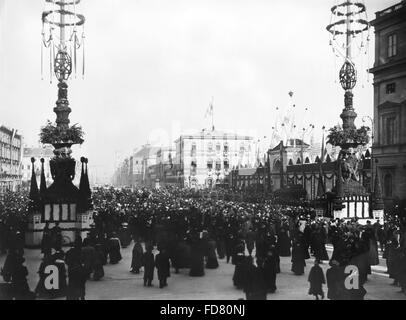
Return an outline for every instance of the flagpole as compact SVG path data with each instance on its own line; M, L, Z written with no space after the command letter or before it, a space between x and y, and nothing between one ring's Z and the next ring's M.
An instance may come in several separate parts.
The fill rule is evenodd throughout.
M323 174L322 165L324 161L325 147L325 126L322 127L323 132L322 137L321 156L319 166L319 179L321 179L321 184L323 193L325 193L325 187Z
M212 131L214 131L214 97L212 97L211 108L212 124Z

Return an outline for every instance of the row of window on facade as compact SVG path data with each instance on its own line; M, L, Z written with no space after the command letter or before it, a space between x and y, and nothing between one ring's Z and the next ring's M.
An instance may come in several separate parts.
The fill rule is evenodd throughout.
M0 146L0 157L10 159L11 157L11 160L19 161L21 153L20 154L20 149L16 148L13 148L11 151L9 145L7 146Z
M21 139L17 138L19 139L16 138L11 141L12 136L10 134L0 131L0 142L3 144L10 146L10 141L11 143L11 145L16 148L21 148Z
M222 166L221 160L217 159L215 163L215 169L216 171L220 171ZM196 173L197 167L197 161L192 161L191 164L191 171L192 173ZM207 168L208 170L212 170L213 168L213 164L214 164L213 160L208 160L207 163ZM229 162L228 160L224 160L223 162L223 166L224 170L228 170L229 168Z
M197 144L195 143L193 143L191 147L191 156L196 156L197 152ZM224 154L228 154L229 150L229 146L228 143L224 143L223 148L223 152ZM207 146L207 151L210 152L214 152L213 145L213 143L209 142ZM245 152L246 150L244 143L241 143L240 146L239 150L240 154ZM217 142L215 151L218 153L221 153L221 144Z

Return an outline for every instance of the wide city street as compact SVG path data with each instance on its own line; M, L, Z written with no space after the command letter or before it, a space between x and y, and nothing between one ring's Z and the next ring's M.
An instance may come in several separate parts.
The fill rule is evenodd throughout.
M214 270L205 269L205 277L189 277L187 268L182 270L176 275L171 268L171 276L168 280L168 287L161 289L157 286L156 270L154 277L154 287L149 288L143 287L143 274L135 275L129 272L130 268L132 245L122 250L123 261L116 265L105 265L105 277L100 281L89 280L86 284L86 299L91 300L199 300L236 300L246 298L241 290L234 289L232 281L234 267L231 263L227 264L225 259L219 261L219 268ZM313 300L313 296L307 294L309 286L307 280L310 269L313 264L314 258L306 260L305 275L297 276L290 271L291 266L290 257L281 257L281 273L277 275L277 291L273 294L268 294L268 300ZM386 273L386 266L385 261L380 254L380 265L372 267L372 274L365 286L367 293L365 300L406 300L406 295L399 293L400 289L391 285L392 281ZM41 260L40 250L25 249L26 265L29 270L28 284L33 291L38 281L37 273ZM325 272L328 267L328 263L326 260L321 266ZM5 255L0 257L0 265L4 265ZM327 246L330 257L332 247ZM327 287L323 286L326 294Z

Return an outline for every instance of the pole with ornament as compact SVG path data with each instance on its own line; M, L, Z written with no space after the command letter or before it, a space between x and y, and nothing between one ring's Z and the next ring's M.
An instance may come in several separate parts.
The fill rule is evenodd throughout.
M361 0L356 1L350 0L339 0L331 9L331 21L326 30L330 33L330 45L334 53L339 59L343 60L343 64L339 72L339 80L344 92L344 108L339 116L342 120L342 125L338 125L330 129L327 142L334 146L340 147L340 151L337 162L336 175L336 198L334 207L335 217L342 218L348 218L348 214L351 210L356 211L355 206L358 204L352 204L346 200L359 197L364 199L368 195L362 183L362 178L360 174L360 167L361 163L356 153L358 147L368 145L370 128L365 126L357 128L355 124L355 120L357 116L353 103L354 96L353 91L357 83L357 69L355 63L356 60L364 60L364 55L368 55L368 51L370 38L370 25L368 21L365 3ZM350 208L344 211L344 200ZM369 217L369 213L362 212L362 217ZM358 217L358 213L351 212L350 215ZM363 209L369 206L363 204Z
M75 177L76 162L72 155L71 146L84 143L82 127L78 125L70 125L69 116L72 110L69 106L68 95L68 80L77 75L77 69L81 65L82 77L84 76L84 31L85 17L76 10L82 0L45 0L45 6L42 16L41 75L43 79L45 61L48 57L50 83L57 79L58 94L56 104L53 110L56 115L55 124L48 120L47 124L40 129L40 143L54 146L54 156L49 162L53 183L49 186L41 186L40 203L41 210L34 215L34 223L31 229L35 229L34 236L29 239L30 244L34 245L38 244L41 230L46 223L57 223L62 225L64 242L72 242L88 228L91 218L92 201L87 168L88 159L81 157L82 169L79 188L72 183Z

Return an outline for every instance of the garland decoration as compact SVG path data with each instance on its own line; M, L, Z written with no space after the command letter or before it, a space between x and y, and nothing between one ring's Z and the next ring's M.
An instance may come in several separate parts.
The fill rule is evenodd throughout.
M74 144L82 144L84 141L83 137L84 133L81 126L77 124L72 126L67 129L63 129L55 125L48 120L45 126L41 127L40 138L40 142L43 144L69 143Z
M370 140L369 131L370 133L370 128L366 126L363 126L358 129L354 129L344 130L339 124L330 129L327 142L328 143L334 146L341 146L350 144L359 145L363 145L363 146L368 144Z

